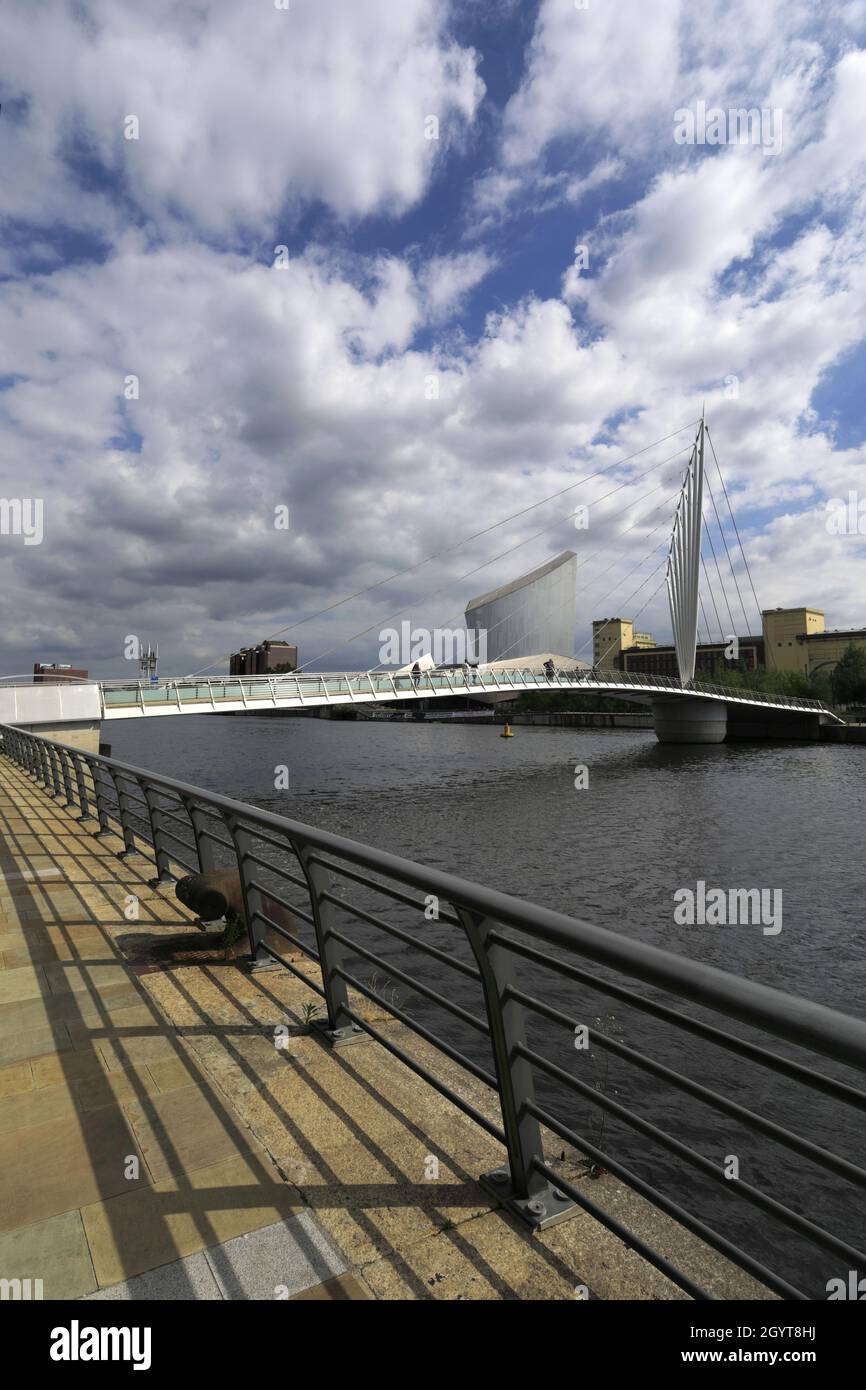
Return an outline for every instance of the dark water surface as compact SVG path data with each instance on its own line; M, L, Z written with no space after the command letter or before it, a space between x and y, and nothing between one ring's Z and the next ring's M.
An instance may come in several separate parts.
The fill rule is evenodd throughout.
M713 747L660 747L648 733L517 726L513 740L502 740L496 727L407 721L394 723L212 715L107 723L103 731L116 757L435 866L639 939L863 1017L866 970L866 916L863 911L866 751L857 746L734 742ZM533 1024L532 1045L587 1084L635 1110L722 1168L732 1154L739 1160L741 1177L862 1248L866 1234L865 1194L617 1057L576 1052L569 1032ZM531 967L520 973L539 995L560 1009L855 1161L863 1162L863 1116L562 978ZM732 1186L695 1173L653 1139L608 1116L602 1133L599 1107L543 1080L538 1092L562 1119L655 1185L785 1272L812 1297L825 1297L826 1280L848 1274L847 1254L822 1252L766 1213L733 1196ZM681 926L674 924L674 892L702 878L709 887L781 889L782 931L766 936L759 925ZM397 943L355 922L359 941L478 1012L474 985ZM486 1063L473 1032L401 986L399 1004ZM425 924L430 943L466 956L452 926ZM289 767L290 790L274 791L275 767ZM588 768L589 789L574 789L577 765ZM769 1042L775 1052L809 1061L788 1044ZM856 1082L846 1070L821 1061L826 1073ZM737 1024L730 1031L767 1043Z

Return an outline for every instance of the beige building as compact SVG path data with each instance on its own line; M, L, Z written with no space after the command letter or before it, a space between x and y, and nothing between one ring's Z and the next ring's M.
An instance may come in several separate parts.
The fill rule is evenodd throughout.
M808 676L821 672L830 674L849 644L866 647L866 628L826 631L824 611L807 607L766 610L762 613L765 650L765 666L770 670L792 671Z
M620 655L624 650L637 647L643 649L655 648L656 644L651 634L635 632L633 621L617 617L593 621L593 664L596 669L605 670L620 669Z
M765 647L765 664L768 669L795 671L805 675L809 674L808 656L805 641L805 637L825 632L825 616L823 610L806 607L766 610L761 614Z

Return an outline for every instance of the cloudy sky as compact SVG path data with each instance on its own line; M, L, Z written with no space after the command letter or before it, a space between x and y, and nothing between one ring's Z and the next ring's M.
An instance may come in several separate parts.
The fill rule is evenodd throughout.
M225 653L293 625L303 662L329 670L372 666L386 625L453 626L467 600L571 547L580 555L579 648L594 617L623 612L665 639L671 631L658 568L693 422L705 406L762 607L808 603L826 608L828 626L866 625L866 535L828 531L828 499L866 496L866 0L586 0L147 0L2 0L0 29L0 498L42 500L42 540L15 533L10 507L0 540L2 675L30 670L35 658L86 664L95 675L124 676L127 635L159 641L164 674L225 670ZM702 102L707 110L763 109L766 122L753 138L724 121L695 144ZM567 515L588 504L586 530ZM751 628L756 606L740 573Z

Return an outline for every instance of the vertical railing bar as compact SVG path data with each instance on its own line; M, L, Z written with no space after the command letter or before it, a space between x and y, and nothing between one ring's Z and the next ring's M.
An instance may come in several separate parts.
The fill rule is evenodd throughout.
M157 873L155 878L149 881L149 886L155 887L176 882L176 877L171 871L169 854L164 835L157 791L148 784L139 783L147 803L149 820Z

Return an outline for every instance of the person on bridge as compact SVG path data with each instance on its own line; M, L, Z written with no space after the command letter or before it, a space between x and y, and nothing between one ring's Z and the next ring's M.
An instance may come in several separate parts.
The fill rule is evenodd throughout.
M555 671L553 659L549 657L544 663L544 670L547 677L550 680L554 679Z
M414 687L417 690L421 674L421 668L417 660L412 667L411 675Z

